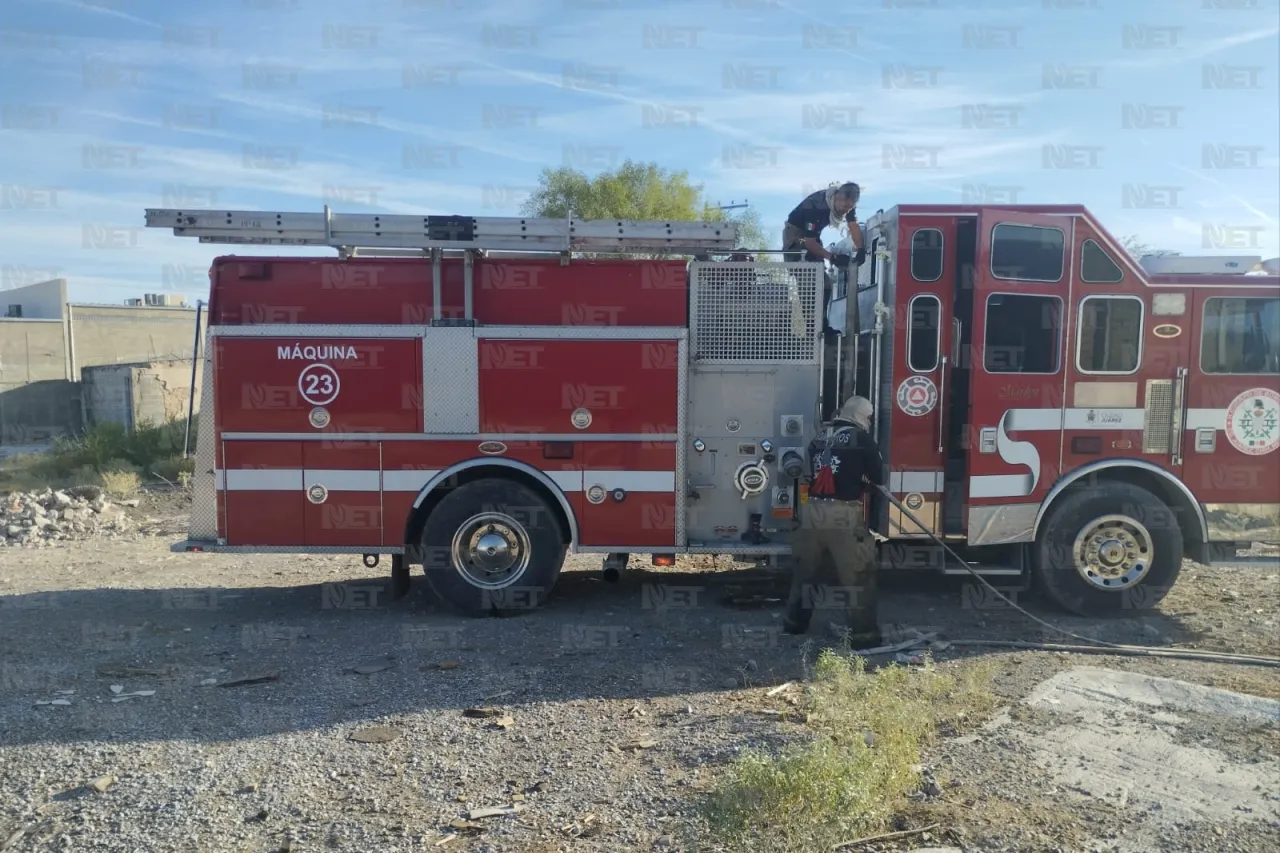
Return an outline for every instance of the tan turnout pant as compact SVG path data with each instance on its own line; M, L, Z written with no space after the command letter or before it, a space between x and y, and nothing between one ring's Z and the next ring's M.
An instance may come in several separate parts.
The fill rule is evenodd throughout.
M787 610L787 621L805 627L810 621L818 631L826 632L829 622L856 636L877 635L876 549L874 540L865 524L863 503L811 499L802 506L801 525L793 542L793 578Z

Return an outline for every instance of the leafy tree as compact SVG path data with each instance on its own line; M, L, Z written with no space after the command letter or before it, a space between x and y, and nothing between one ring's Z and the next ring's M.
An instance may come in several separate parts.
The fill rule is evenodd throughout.
M567 167L543 170L538 187L523 206L523 214L532 217L565 218L571 214L580 219L615 219L732 222L738 225L738 245L756 249L766 247L758 213L750 208L735 217L704 200L703 186L691 184L687 172L666 170L653 163L638 163L628 160L614 171L602 173L593 178ZM598 253L582 253L589 256L608 256Z

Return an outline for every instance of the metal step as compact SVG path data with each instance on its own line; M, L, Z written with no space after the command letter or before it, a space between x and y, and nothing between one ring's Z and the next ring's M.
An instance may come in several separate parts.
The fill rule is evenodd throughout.
M769 543L756 545L722 543L718 544L701 542L691 542L685 551L692 554L759 555L790 555L791 547L786 544Z
M1024 572L1020 569L1004 566L976 565L970 564L975 572L984 576L1019 576ZM943 568L943 575L954 575L971 576L970 572L962 566Z
M1280 568L1280 555L1249 555L1245 556L1233 556L1215 559L1211 565L1215 566L1222 566L1231 567L1236 566Z
M197 237L201 243L320 246L343 249L364 248L570 252L575 250L601 252L666 252L685 254L736 249L737 226L726 222L601 220L426 215L334 214L327 205L322 213L265 211L146 209L146 227L171 228L176 236Z

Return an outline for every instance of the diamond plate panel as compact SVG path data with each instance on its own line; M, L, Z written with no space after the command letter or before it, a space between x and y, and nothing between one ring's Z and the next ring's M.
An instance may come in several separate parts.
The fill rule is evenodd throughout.
M689 485L686 471L688 440L688 410L690 405L688 376L689 366L688 340L683 336L678 343L678 372L676 462L675 476L676 492L675 543L677 547L683 547L686 542L686 532Z
M314 337L329 339L350 338L410 338L421 337L429 327L418 325L356 325L340 326L329 324L263 324L244 326L218 326L210 328L211 334L226 337L287 337L300 339Z
M693 343L693 360L700 363L816 363L820 360L823 283L822 265L817 263L696 262L691 264L691 320Z
M479 430L478 369L478 343L473 329L469 327L435 327L426 332L423 342L423 395L425 432L432 434L474 434Z
M1145 426L1143 437L1143 453L1171 453L1173 444L1173 421L1174 397L1172 380L1148 380L1146 389Z
M192 539L216 539L218 515L215 469L215 428L214 420L215 396L213 388L212 333L206 333L203 360L201 404L197 419L197 431L196 448L192 481L192 506L189 518L189 534Z

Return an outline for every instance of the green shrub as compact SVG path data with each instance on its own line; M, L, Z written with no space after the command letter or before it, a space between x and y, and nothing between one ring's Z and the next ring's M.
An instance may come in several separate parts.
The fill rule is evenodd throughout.
M957 722L989 710L994 701L985 689L986 672L975 668L958 677L940 672L933 665L911 668L888 666L867 674L863 659L825 649L819 657L805 703L810 739L773 753L755 750L737 760L720 786L709 796L705 816L709 830L731 849L766 853L806 853L830 850L835 844L883 830L919 781L913 767L920 762L920 749L932 741L942 725L954 730Z
M131 433L118 423L99 423L81 435L58 437L48 452L9 458L0 464L0 490L31 490L48 487L57 488L85 484L104 485L102 475L111 472L133 473L142 481L160 478L176 484L183 474L193 471L193 460L181 458L187 423L181 418L161 424L142 424ZM194 448L195 426L193 421L190 447Z

